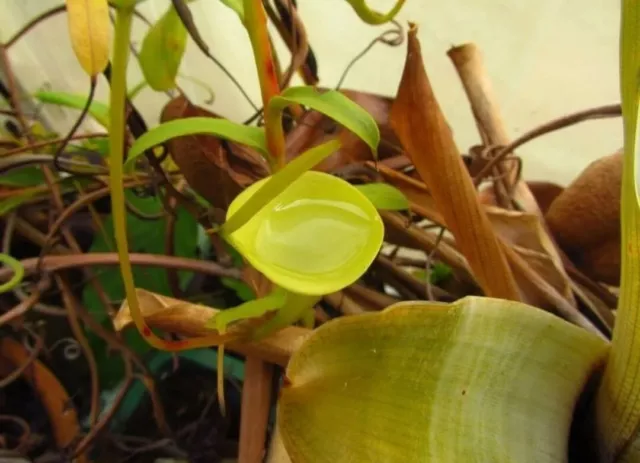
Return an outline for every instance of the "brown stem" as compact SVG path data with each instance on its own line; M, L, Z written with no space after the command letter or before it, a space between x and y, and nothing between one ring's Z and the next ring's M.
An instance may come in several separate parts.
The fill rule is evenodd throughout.
M564 116L546 123L527 132L512 142L501 148L483 168L476 177L480 181L491 169L517 148L538 137L570 126L578 123L594 119L617 117L622 115L621 107L618 103L589 109Z
M4 45L5 48L8 49L13 45L24 35L34 27L41 22L49 18L66 11L66 5L60 5L49 10L45 12L34 18L25 25L8 40Z
M169 268L192 271L218 277L227 277L239 279L241 275L239 270L234 268L225 268L213 262L177 257L171 257L162 255L130 253L132 265ZM54 272L73 268L88 267L100 265L119 265L117 253L92 253L90 254L78 254L54 256L45 256L41 261L41 271ZM25 270L25 277L37 271L39 258L31 258L20 261ZM0 270L0 281L7 281L13 273L11 269L4 268Z
M345 293L356 302L362 305L366 304L372 308L379 310L381 310L395 303L400 302L396 299L388 295L359 284L354 284L344 289Z
M338 292L332 293L324 296L323 299L336 310L340 312L344 315L358 315L366 312L364 308L356 302L350 297L346 295L344 290Z
M4 157L9 156L16 154L35 150L43 147L61 143L66 139L62 138L59 138L52 140L46 140L38 142L31 143L25 146L18 148L12 150L4 151L0 156ZM105 133L93 133L91 134L85 134L75 135L70 138L69 141L81 140L97 138L105 138L109 135Z
M49 231L42 246L41 256L45 256L49 251L49 246L52 241L53 237L57 234L59 229L63 226L64 222L69 219L72 215L81 210L89 204L101 198L109 195L110 191L109 187L104 187L104 188L92 191L81 196L73 203L63 210L52 225L49 227ZM145 184L149 181L139 179L137 180L129 180L124 183L124 188L129 188Z
M125 357L125 377L124 381L112 403L108 411L100 420L97 424L91 427L89 431L77 445L74 451L74 456L80 455L86 451L89 446L95 439L105 428L111 420L119 408L133 382L133 375L131 363L129 359Z
M0 327L5 324L10 322L15 319L23 315L31 309L39 300L41 293L40 289L36 289L32 294L8 311L0 315Z
M82 123L88 113L94 97L97 85L97 80L95 76L90 78L90 88L88 97L86 102L74 124L60 144L58 146L54 154L53 159L54 166L58 171L62 171L63 167L59 163L59 159L62 153Z
M89 421L91 426L95 426L97 422L100 409L100 389L97 364L92 350L84 333L83 329L78 320L77 308L78 302L73 293L66 279L56 274L55 279L62 294L62 299L67 312L67 316L72 333L82 350L89 369L90 375L91 392Z
M0 380L0 389L4 388L20 377L31 365L36 359L40 353L44 346L44 342L42 336L36 336L36 343L26 360L20 364L17 368Z
M292 22L292 31L288 30L268 2L264 4L267 15L276 28L281 37L291 52L291 63L280 80L280 88L287 88L295 72L305 65L309 49L308 39L304 25L299 16L297 10L293 5L290 0L274 0L280 3L283 7L288 9ZM307 82L310 76L310 72L302 72L305 83L310 86L318 82Z
M416 294L422 299L428 299L428 295L425 284L417 278L403 269L397 266L390 260L381 254L377 257L374 265L382 272L392 275L400 283L412 292ZM446 291L438 287L433 286L432 288L434 299L451 302L456 298Z
M385 240L388 242L429 252L436 248L435 258L450 266L458 279L475 287L477 286L475 279L471 273L468 263L460 252L449 244L441 243L436 247L438 243L437 236L431 233L427 233L416 226L407 226L406 220L399 214L391 211L379 211L385 225Z
M80 304L76 306L78 316L88 327L93 332L102 338L108 344L111 349L119 350L123 355L123 360L125 363L125 371L131 370L131 364L133 364L143 373L143 384L147 387L158 426L158 428L165 431L169 429L168 425L165 419L164 407L159 399L155 383L147 367L130 347L118 337L118 333L114 333L106 329L91 316ZM113 404L117 407L117 400ZM112 410L106 415L110 415ZM108 419L107 417L102 419Z
M255 357L247 357L245 364L245 380L243 384L242 397L238 463L251 463L263 461L265 450L264 446L271 403L271 390L274 367Z

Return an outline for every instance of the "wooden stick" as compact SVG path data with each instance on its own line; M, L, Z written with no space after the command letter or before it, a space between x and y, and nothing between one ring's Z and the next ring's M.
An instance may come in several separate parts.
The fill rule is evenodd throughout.
M482 136L486 138L491 145L506 146L510 141L487 71L484 65L481 52L475 44L469 43L449 49L447 54L452 61L460 78L466 94L470 102L472 110ZM542 214L533 195L525 183L517 180L517 165L515 160L503 163L504 168L498 170L498 175L507 174L504 178L506 185L512 189L514 197L527 212Z

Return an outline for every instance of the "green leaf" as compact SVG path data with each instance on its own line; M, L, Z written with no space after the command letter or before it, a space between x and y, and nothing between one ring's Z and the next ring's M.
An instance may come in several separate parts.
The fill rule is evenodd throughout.
M179 73L178 77L189 81L202 88L202 89L209 94L205 100L205 104L213 104L215 97L215 93L209 84L204 81L192 76L184 75ZM134 86L128 91L127 96L128 99L131 100L135 99L141 91L145 89L149 84L143 80Z
M254 300L256 298L255 294L251 288L245 283L241 280L227 277L224 277L219 280L222 284L230 289L234 290L236 294L241 300L246 301Z
M208 117L191 117L166 122L148 131L135 141L129 151L127 160L124 166L125 172L132 168L137 158L147 150L176 137L199 134L209 134L249 146L266 156L267 152L266 142L263 129L255 127L245 126L228 120Z
M576 403L590 376L606 357L609 348L604 340L551 314L524 304L491 298L466 297L452 304L411 302L395 304L385 311L335 319L314 330L294 352L286 370L287 384L281 391L278 409L278 424L286 449L292 460L319 463L343 461L425 462L489 462L554 463L567 461L569 435Z
M368 24L375 25L379 25L391 21L398 13L404 4L406 0L399 0L387 14L380 13L368 7L365 0L346 0L354 10L362 21Z
M620 79L624 133L624 153L621 204L621 282L610 358L599 389L597 405L597 422L601 461L640 461L640 337L638 333L640 329L640 202L639 196L640 140L639 134L640 62L640 4L635 0L623 0L621 4Z
M186 48L187 36L187 31L174 7L171 4L165 13L148 31L144 39L139 55L139 61L143 75L151 88L158 91L164 91L174 88L176 84L175 80Z
M142 219L128 212L127 221L130 252L165 255L165 238L166 222L164 218L153 220ZM183 208L178 208L177 213L174 243L176 256L192 258L197 257L197 241L198 225L194 218ZM100 337L92 333L88 333L97 357L101 377L106 387L111 387L121 379L124 371L122 362L110 353ZM166 269L158 268L135 267L133 271L136 287L155 292L162 295L171 295ZM119 269L113 266L93 267L109 299L116 305L126 297ZM111 329L111 323L103 309L97 294L91 284L86 284L83 293L83 304L95 318L107 328ZM90 249L89 253L113 252L112 245L115 241L113 231L113 219L110 215L104 222L108 241L102 233L97 233ZM162 202L157 198L139 198L129 191L125 191L126 198L140 212L150 215L160 213L163 209ZM126 343L139 354L147 353L151 348L136 330L128 330L125 335ZM178 272L179 278L183 287L194 274L190 272Z
M3 216L19 206L30 199L34 196L40 192L36 189L31 189L19 194L14 195L4 199L0 200L0 216Z
M446 281L451 277L453 273L451 267L441 262L437 262L431 267L429 276L431 284L439 284Z
M406 197L400 190L386 183L371 183L367 184L354 186L371 201L377 209L390 210L406 210L410 208L409 200Z
M272 98L266 111L265 116L269 121L266 126L279 127L283 109L292 104L298 104L303 105L322 113L333 119L351 131L363 140L371 148L373 156L376 157L377 149L380 139L380 135L378 126L373 118L367 111L340 92L332 90L321 92L310 86L289 87L278 96Z
M43 174L39 167L31 166L24 166L24 167L12 169L4 173L0 177L0 185L11 187L31 187L45 184L45 179Z
M146 80L142 80L128 90L127 94L127 98L131 101L135 99L138 94L145 88L149 85L147 81Z
M434 285L438 285L439 284L447 281L453 274L451 267L441 262L436 262L430 267L429 276L429 282ZM427 277L427 272L423 269L415 269L411 273L422 281L426 281Z
M243 1L241 0L221 0L222 3L234 11L239 17L242 22L244 22L244 10Z
M87 96L62 92L37 91L34 96L36 99L43 103L56 105L74 109L81 110L86 106ZM109 108L106 104L93 100L89 108L89 114L98 122L106 128L109 128Z

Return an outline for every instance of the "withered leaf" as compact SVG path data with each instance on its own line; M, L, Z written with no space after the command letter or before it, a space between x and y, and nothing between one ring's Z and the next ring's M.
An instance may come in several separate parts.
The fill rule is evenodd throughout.
M169 141L167 145L173 160L180 169L189 185L216 208L226 210L231 201L247 186L269 174L268 166L260 154L245 146L221 140L215 136L202 134L179 137ZM188 117L220 117L210 111L192 104L183 96L178 96L170 101L163 109L161 116L161 122Z
M438 209L456 240L457 245L466 258L478 282L487 296L520 301L520 295L514 278L490 222L478 199L472 180L456 146L451 132L433 92L423 64L416 26L412 24L408 36L408 48L406 62L397 97L392 107L390 116L391 124L416 168L432 195Z

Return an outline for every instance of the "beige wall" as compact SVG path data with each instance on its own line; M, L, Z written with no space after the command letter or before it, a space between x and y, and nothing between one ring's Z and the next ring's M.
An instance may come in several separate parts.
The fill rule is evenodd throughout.
M462 151L479 140L464 95L446 52L451 45L474 41L484 52L486 64L512 135L516 136L538 124L566 113L588 107L616 102L619 98L617 63L619 1L607 0L409 0L399 18L405 25L408 20L418 23L425 61L436 91ZM525 175L530 178L547 178L564 184L592 159L609 153L621 146L621 122L616 120L590 122L531 143L518 152L525 158ZM322 85L335 85L345 66L370 40L387 26L364 26L343 0L299 0L301 13L307 25L309 38L319 60ZM85 92L87 84L70 50L64 16L59 16L39 28L12 50L11 55L21 80L30 92L47 83L52 89ZM236 16L216 0L197 0L192 5L197 23L211 48L245 86L257 102L259 95L248 42ZM397 88L404 60L404 46L393 48L377 45L349 74L345 87L393 95ZM252 112L221 73L190 42L182 72L208 81L216 90L215 110L238 121ZM61 2L57 0L5 0L0 18L0 34L4 40L30 17ZM147 90L140 96L139 105L150 123L157 123L155 118L167 97ZM140 9L151 18L159 17L169 0L147 0ZM202 102L206 93L185 81L184 88L197 101ZM46 114L66 127L64 112L52 108ZM392 0L369 0L370 4L382 10L390 7ZM133 65L130 74L131 86L140 81L140 71ZM146 28L137 22L133 37L140 42ZM283 61L289 56L278 41ZM99 96L107 98L103 87Z

